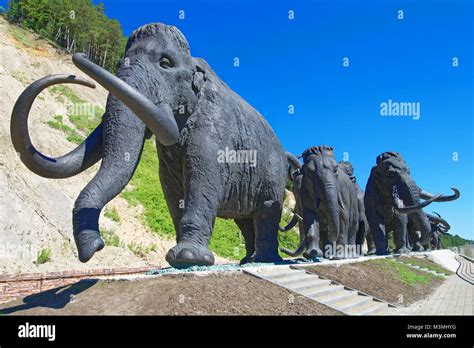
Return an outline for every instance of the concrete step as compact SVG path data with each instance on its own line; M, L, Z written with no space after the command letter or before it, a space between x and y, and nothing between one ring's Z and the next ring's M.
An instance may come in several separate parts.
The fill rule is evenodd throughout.
M299 292L300 292L304 290L316 287L319 287L323 286L328 285L332 282L330 280L326 280L320 279L316 277L312 278L314 277L308 279L300 281L300 282L289 285L286 285L286 287L294 291Z
M345 313L350 309L354 307L359 306L368 302L372 301L372 298L368 296L364 296L356 295L355 296L349 297L345 299L335 302L330 306L334 308Z
M297 274L296 276L294 275L290 275L286 277L282 278L279 278L275 280L274 281L283 286L291 286L295 284L303 283L310 280L317 280L318 278L313 275L309 274Z
M281 279L295 277L299 276L307 273L303 270L294 270L286 268L279 270L273 270L270 272L264 272L260 273L261 276L269 280L273 281L277 281Z
M370 315L393 314L389 305L385 302L375 301L371 296L367 296L360 294L356 291L347 289L342 285L337 284L328 279L321 279L317 274L308 273L304 270L287 267L281 267L277 268L273 268L254 270L245 270L245 272L274 283L280 286L305 296L313 300L326 305L334 309L349 315Z
M321 302L320 298L330 296L334 296L333 294L341 292L344 292L344 287L341 285L330 284L332 285L325 285L317 287L315 287L303 290L301 293L308 297L309 297L319 302Z
M357 295L357 291L348 290L344 290L344 287L341 285L333 286L333 288L337 291L325 292L319 293L312 296L311 297L315 299L317 301L323 304L327 305L331 305L336 302L346 299L353 296Z
M354 315L373 315L378 313L388 308L388 305L389 304L372 300L368 302L358 306L356 306L352 308L347 311L347 314Z

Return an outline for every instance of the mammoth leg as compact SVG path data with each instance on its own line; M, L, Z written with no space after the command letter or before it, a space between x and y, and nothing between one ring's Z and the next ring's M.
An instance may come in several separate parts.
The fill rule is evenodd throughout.
M421 235L419 239L419 242L424 248L429 249L430 247L430 241L432 236L431 227L428 219L426 215L423 211L419 211L412 214L410 214L410 218L413 225L416 231L420 231Z
M335 258L338 259L344 259L349 257L347 252L348 248L347 247L349 244L349 232L350 234L348 223L347 221L344 217L340 222L340 233L337 240L336 244L337 246L335 252Z
M367 250L367 255L372 255L376 254L376 248L374 240L372 233L368 227L367 226L368 230L365 239L367 243L367 247L368 251Z
M261 206L262 208L254 215L255 245L255 255L254 262L277 262L282 260L278 253L278 237L279 223L281 216L281 204L274 200L265 200Z
M365 239L368 238L366 222L364 219L360 219L359 222L358 228L356 234L355 242L357 250L359 255L363 255L362 249L364 242ZM368 244L368 249L370 249L370 247Z
M253 219L235 219L235 222L238 226L241 231L245 241L246 255L239 263L242 264L248 263L253 261L254 256L255 252L255 235L254 224Z
M172 168L171 159L166 154L161 145L157 141L157 150L159 158L159 173L160 181L169 212L171 216L176 234L176 240L177 244L181 240L180 224L184 211L185 204L184 197L184 192L182 187L182 183L178 178L178 174L169 169Z
M408 249L414 251L423 251L423 247L420 243L420 239L419 234L411 216L408 218L407 233L407 239L406 237L407 242L406 244Z
M384 219L375 213L368 219L374 242L376 249L376 255L388 255L388 248L386 231Z
M170 249L166 255L166 259L169 264L174 267L186 267L194 265L204 265L206 266L214 264L214 257L208 247L217 214L219 203L218 194L206 173L192 167L193 163L190 163L186 163L187 167L184 173L187 173L184 198L184 211L179 226L179 236L177 245Z
M116 115L115 110L118 105L109 106L111 100L109 97L107 111L104 117L104 153L101 165L98 172L82 191L76 201L73 211L73 231L80 261L87 262L95 253L104 247L104 243L100 237L98 225L99 216L102 209L107 203L123 190L131 178L138 163L142 151L146 130L146 126L140 121L127 109Z
M311 209L305 208L303 212L303 226L305 233L306 237L305 241L306 245L306 250L303 254L304 258L313 259L317 257L322 257L323 253L320 247L320 229L319 218L316 212Z
M394 217L390 225L392 231L393 229L393 233L396 249L395 253L406 253L410 251L408 237L408 233L407 229L408 225L408 216L405 214L400 214Z

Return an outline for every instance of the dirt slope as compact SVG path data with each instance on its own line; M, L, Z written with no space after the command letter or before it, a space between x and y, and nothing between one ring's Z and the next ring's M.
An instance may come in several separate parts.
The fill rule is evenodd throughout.
M57 288L12 302L0 306L0 314L33 315L195 315L341 315L337 311L302 296L293 294L287 290L265 281L241 273L220 273L203 276L197 275L169 275L153 278L134 280L113 280L107 281L85 280L64 288Z
M107 207L115 207L121 217L120 224L102 216L101 221L101 228L114 231L120 240L120 246L108 246L85 265L77 261L76 250L72 237L71 211L76 197L98 169L98 164L85 172L70 179L54 180L42 178L30 172L20 161L12 146L9 129L11 111L16 100L26 86L35 80L49 74L75 74L86 79L86 76L73 66L70 55L61 52L33 34L14 35L19 29L10 25L0 15L0 235L0 274L7 274L91 268L126 267L144 266L148 264L159 265L167 265L164 256L167 250L174 245L174 241L164 239L146 229L141 222L141 207L130 207L126 201L118 196ZM65 154L77 146L67 140L64 133L47 125L45 121L52 120L54 115L66 115L68 103L60 100L48 89L39 96L33 105L29 123L30 135L35 146L46 155L55 156ZM104 109L106 100L107 92L99 86L95 90L69 85L77 96ZM51 249L51 260L41 265L34 264L39 252L46 248ZM150 248L154 251L141 252ZM132 242L135 247L130 248Z

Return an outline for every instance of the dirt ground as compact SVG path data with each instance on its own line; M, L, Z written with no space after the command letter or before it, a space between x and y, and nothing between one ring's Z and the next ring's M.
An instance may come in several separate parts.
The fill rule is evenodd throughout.
M432 277L430 284L419 283L412 285L408 285L401 281L396 271L382 266L376 263L368 261L336 266L314 266L305 268L321 276L352 288L397 305L408 305L424 298L431 294L444 280ZM416 274L426 274L426 272L420 271L413 269Z
M85 280L72 285L47 291L5 304L0 306L0 314L31 315L341 315L337 311L290 292L266 281L244 274L233 272L225 274L221 273L201 276L191 274L167 275L147 279L125 280Z

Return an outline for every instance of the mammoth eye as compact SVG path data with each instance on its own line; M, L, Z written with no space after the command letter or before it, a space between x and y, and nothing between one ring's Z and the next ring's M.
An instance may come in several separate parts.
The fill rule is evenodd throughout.
M173 67L173 65L171 61L169 61L171 60L165 57L162 57L159 62L160 66L166 69L169 68Z

